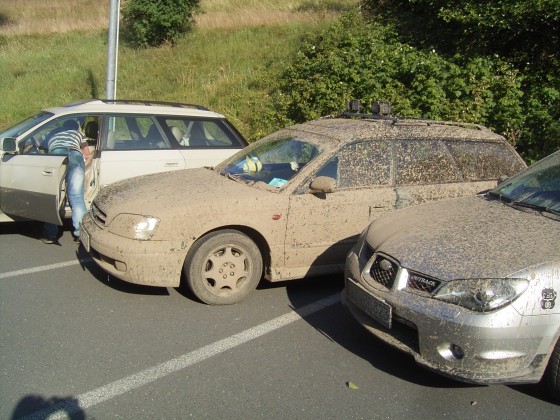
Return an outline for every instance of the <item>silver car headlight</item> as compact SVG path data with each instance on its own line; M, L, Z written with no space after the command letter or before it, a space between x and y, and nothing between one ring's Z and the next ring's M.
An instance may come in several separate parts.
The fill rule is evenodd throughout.
M511 303L527 289L529 282L525 279L513 278L511 279L475 279L457 280L446 283L435 293L434 298L464 307L477 312L486 312L496 310L505 306Z
M115 217L108 227L109 231L117 235L132 239L143 240L147 240L151 239L160 221L158 218L133 214L122 213Z

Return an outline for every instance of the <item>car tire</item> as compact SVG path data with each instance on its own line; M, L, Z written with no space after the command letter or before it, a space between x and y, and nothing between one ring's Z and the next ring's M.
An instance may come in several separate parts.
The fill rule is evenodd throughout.
M558 339L555 345L550 358L545 374L545 382L547 387L550 394L556 401L560 401L560 339Z
M247 235L235 230L223 230L211 233L201 238L194 244L185 261L184 270L188 286L194 295L203 302L212 305L224 305L237 303L242 300L256 288L262 276L263 265L261 254L257 246Z

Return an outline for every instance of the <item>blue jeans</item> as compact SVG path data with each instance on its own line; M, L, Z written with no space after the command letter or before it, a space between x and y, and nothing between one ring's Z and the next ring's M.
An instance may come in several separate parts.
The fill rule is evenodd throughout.
M68 164L66 178L67 197L72 211L72 215L73 233L76 238L80 233L80 224L83 217L87 211L84 196L84 187L85 165L83 156L81 152L74 150L67 151L66 149L55 149L49 154L68 154ZM58 226L54 224L44 223L43 236L50 239L56 239L58 235Z

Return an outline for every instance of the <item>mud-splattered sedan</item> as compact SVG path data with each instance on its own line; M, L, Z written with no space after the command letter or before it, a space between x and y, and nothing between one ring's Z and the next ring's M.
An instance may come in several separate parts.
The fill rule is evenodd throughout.
M388 116L363 114L349 111L337 118L324 118L281 130L257 142L213 168L203 168L138 178L110 186L100 192L83 221L82 242L93 258L103 269L118 278L132 283L168 287L179 286L182 276L195 295L204 302L212 304L228 304L238 302L254 289L263 276L272 282L343 271L345 257L364 227L381 214L397 208L432 200L468 195L493 187L500 175L512 175L526 166L504 138L481 126L418 120L401 120Z
M537 382L544 377L554 397L560 400L560 152L557 152L483 195L453 199L407 208L377 219L362 234L357 244L347 256L344 302L358 321L375 335L391 345L412 355L419 364L456 379L479 384Z

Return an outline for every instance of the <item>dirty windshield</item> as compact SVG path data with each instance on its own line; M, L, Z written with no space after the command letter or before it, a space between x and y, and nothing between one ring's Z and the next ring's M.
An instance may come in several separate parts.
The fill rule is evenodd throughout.
M524 206L538 208L549 211L560 212L560 152L557 152L552 155L535 164L526 171L510 179L490 192L491 196L497 196L504 201Z
M314 144L302 140L291 138L282 138L269 141L261 142L253 147L248 147L242 155L237 155L226 164L220 171L220 173L244 180L258 182L263 182L270 186L279 188L288 182L319 153L318 147Z

